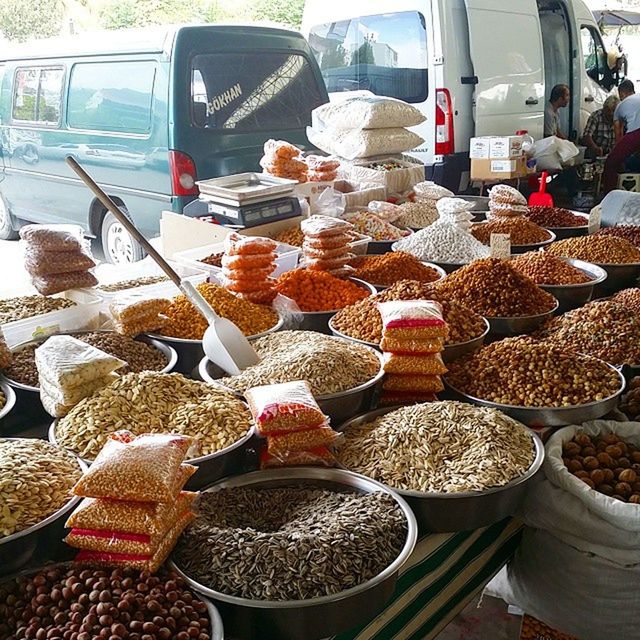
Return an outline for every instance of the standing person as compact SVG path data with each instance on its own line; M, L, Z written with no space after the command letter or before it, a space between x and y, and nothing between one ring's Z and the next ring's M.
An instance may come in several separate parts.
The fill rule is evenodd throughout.
M590 158L595 158L606 156L612 149L616 142L614 124L614 114L617 107L620 102L617 96L609 96L604 103L603 108L596 111L590 115L583 134L582 144L587 147L587 153Z
M551 92L549 101L545 110L544 125L544 137L555 136L562 139L567 139L567 135L563 133L560 127L559 114L559 109L567 107L570 103L570 90L568 85L564 84L559 84L554 86Z
M616 136L616 144L605 162L603 182L603 189L605 194L617 188L618 173L624 171L626 162L635 154L640 151L640 96L636 94L633 82L625 80L620 85L618 90L621 100L614 114L614 124Z

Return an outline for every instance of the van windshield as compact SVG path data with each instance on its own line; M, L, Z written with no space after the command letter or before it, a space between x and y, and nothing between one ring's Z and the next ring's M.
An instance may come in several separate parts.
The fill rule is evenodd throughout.
M378 95L393 97L412 103L424 102L428 96L427 51L425 21L423 15L413 11L359 17L347 20L316 25L310 29L309 43L318 61L329 92L368 90Z
M326 101L316 79L309 60L299 53L267 52L202 54L193 57L191 67L192 121L195 126L212 129L246 132L299 129L311 124L311 111Z

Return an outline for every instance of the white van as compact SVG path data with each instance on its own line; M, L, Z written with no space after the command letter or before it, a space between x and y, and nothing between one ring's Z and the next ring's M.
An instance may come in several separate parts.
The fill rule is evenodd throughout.
M428 177L457 191L467 188L469 172L469 139L476 135L507 135L525 129L536 139L543 137L544 111L553 85L563 82L571 87L572 105L561 111L562 129L576 137L581 135L590 112L599 109L614 85L602 37L592 14L582 0L306 0L302 30L318 60L329 94L347 91L367 90L376 94L392 96L418 105L428 120L416 130L426 141L415 153L426 164Z

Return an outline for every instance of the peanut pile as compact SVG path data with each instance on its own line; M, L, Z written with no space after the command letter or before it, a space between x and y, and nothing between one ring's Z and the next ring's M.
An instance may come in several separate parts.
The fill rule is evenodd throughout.
M577 215L571 211L563 208L553 207L534 206L529 208L529 212L525 215L529 220L542 227L551 228L571 228L587 226L587 221L584 217Z
M490 242L490 238L493 233L510 235L512 245L518 246L523 245L530 245L540 243L547 241L552 237L549 231L522 217L504 217L506 218L493 219L487 222L474 224L471 230L472 235L487 246Z
M624 305L635 314L640 315L640 288L628 288L616 293L611 299L611 301Z
M450 299L454 299L461 304L486 317L517 317L539 315L553 310L557 305L556 299L549 293L542 290L529 278L521 274L508 262L493 258L476 261L457 270L435 285L438 291Z
M446 379L455 388L474 397L506 405L529 407L568 407L603 400L620 391L621 382L617 373L602 361L587 356L577 355L550 344L539 342L530 337L520 336L502 340L484 347L474 354L451 363Z
M625 442L613 432L599 437L592 437L580 431L574 438L563 445L563 461L568 471L592 489L618 500L634 504L640 504L640 449L631 443Z
M640 263L640 250L627 240L623 238L606 235L592 235L588 236L567 239L555 242L546 249L552 254L586 261L598 264L621 264Z
M424 264L417 257L402 251L398 251L376 256L372 255L357 257L350 263L356 270L355 277L375 285L390 286L401 280L412 280L429 283L439 280L442 276L434 269Z
M584 272L562 259L547 252L533 251L517 256L511 261L511 265L521 273L529 278L539 285L561 285L582 284L591 281L590 277Z
M627 307L619 303L608 301L594 301L580 308L568 312L550 320L536 333L536 337L565 350L588 355L598 358L615 365L627 364L632 365L640 364L640 317L630 312Z
M596 235L602 235L618 237L626 239L635 246L640 248L640 225L622 225L618 226L604 228L598 231Z
M448 345L467 342L483 334L486 328L483 318L457 301L454 296L436 289L433 285L407 280L402 280L381 293L349 306L337 313L331 320L331 326L338 331L353 338L367 342L379 344L382 338L382 321L376 303L397 300L435 300L443 306L443 317L449 328L450 334Z

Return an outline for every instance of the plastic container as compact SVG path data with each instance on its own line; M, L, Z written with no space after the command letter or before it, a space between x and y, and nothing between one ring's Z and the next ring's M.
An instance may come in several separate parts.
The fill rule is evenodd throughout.
M368 252L369 243L372 242L372 237L361 234L357 234L360 238L349 243L349 248L351 253L355 255L366 255Z
M209 277L209 281L215 282L219 282L222 272L221 268L201 262L202 259L214 254L224 252L224 243L216 243L175 253L174 258L178 263L184 267L190 268L206 272ZM301 252L300 248L278 242L276 250L278 256L276 259L276 268L272 276L276 277L285 272L296 269Z
M65 293L65 297L76 302L76 306L16 321L3 324L2 329L9 347L57 333L68 333L76 331L98 329L100 325L100 313L102 306L101 300L90 290L72 290Z

